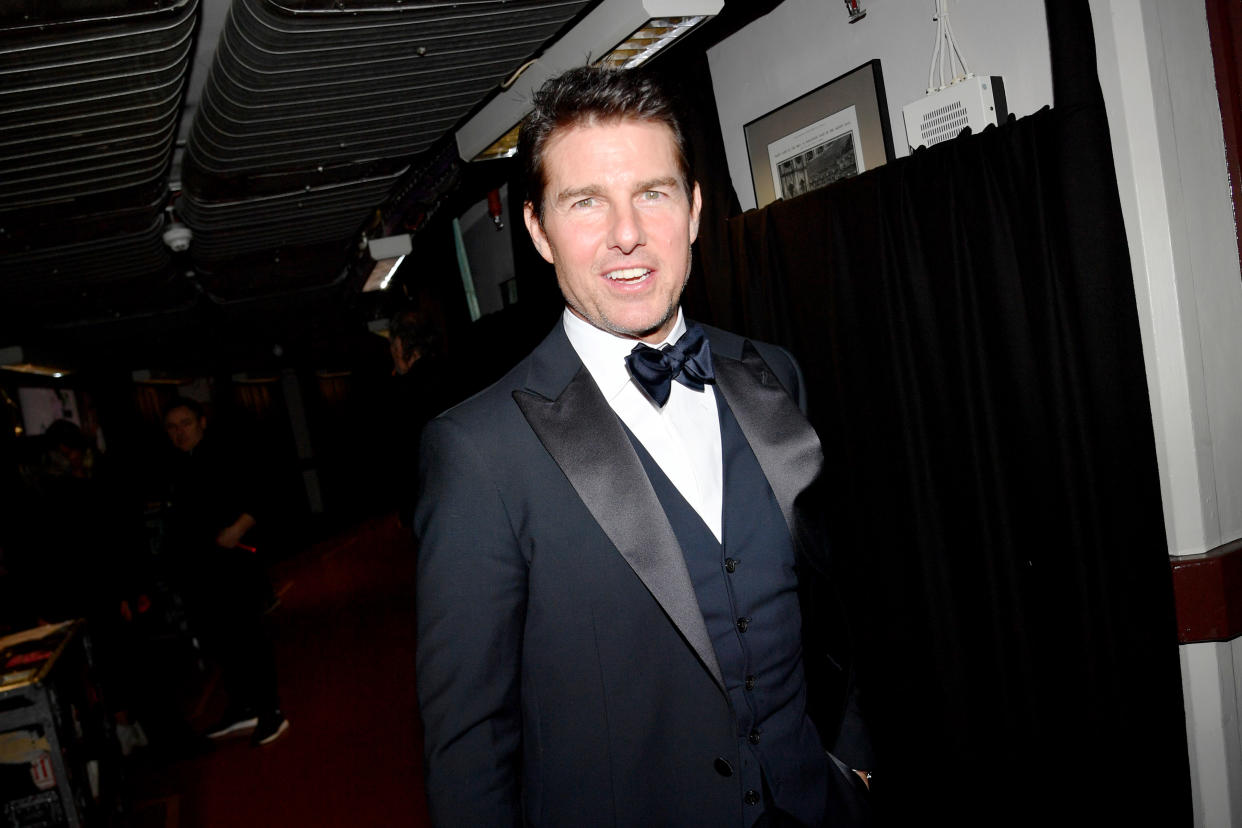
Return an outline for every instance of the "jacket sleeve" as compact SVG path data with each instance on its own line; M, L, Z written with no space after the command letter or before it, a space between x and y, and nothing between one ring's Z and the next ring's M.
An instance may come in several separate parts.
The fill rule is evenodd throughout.
M824 695L835 700L838 694L844 698L839 706L824 704L826 700L812 699L811 706L817 709L816 722L825 736L834 731L830 724L838 724L828 746L836 757L854 769L869 770L875 768L875 758L869 735L852 658L847 658L850 648L845 605L831 573L829 533L823 504L823 481L819 481L805 496L799 544L821 549L815 557L825 562L819 574L821 584L804 587L803 604L815 606L821 610L820 622L840 631L835 642L825 641L823 629L803 632L808 642L815 642L805 649L808 686L811 692L822 692L831 684L841 689ZM784 348L772 346L770 352L761 354L804 414L807 414L807 394L804 378L797 360ZM831 668L813 663L821 653L836 653L823 659ZM819 506L804 507L817 498L821 500ZM816 576L804 572L800 577L805 580Z
M419 540L417 567L417 688L425 734L426 787L433 826L507 826L520 824L521 756L520 672L527 589L527 566L491 470L499 460L483 457L465 430L443 416L425 427L420 452L421 497L415 515L415 530Z
M799 364L792 354L783 347L765 344L755 344L762 359L770 367L785 390L797 405L804 416L808 414L807 399L807 392L804 377Z

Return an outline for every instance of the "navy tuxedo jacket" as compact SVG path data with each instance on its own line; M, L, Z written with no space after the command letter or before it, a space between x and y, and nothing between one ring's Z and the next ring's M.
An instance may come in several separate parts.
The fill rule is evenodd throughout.
M737 767L738 742L720 671L678 543L626 432L577 356L559 323L545 341L494 386L434 419L424 430L415 529L418 536L418 692L425 732L428 800L436 826L735 826L743 823L738 777L722 775L719 758ZM842 622L829 580L818 511L798 507L814 491L823 463L820 442L802 414L803 386L796 364L784 350L706 327L720 390L743 430L791 528L797 550L809 707L827 747L850 767L871 768L869 749L841 654L827 651Z

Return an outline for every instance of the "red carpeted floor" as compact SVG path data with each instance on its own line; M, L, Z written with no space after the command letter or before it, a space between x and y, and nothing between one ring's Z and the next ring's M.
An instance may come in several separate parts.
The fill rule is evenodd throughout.
M272 577L282 602L271 615L276 646L282 703L292 728L268 746L252 748L245 737L222 740L207 755L168 764L136 762L131 781L135 796L133 823L141 828L266 828L330 826L402 827L427 825L422 778L422 743L416 708L414 678L413 550L408 534L399 528L394 517L370 521L278 566ZM200 727L217 714L220 701L208 686L197 702L192 720Z

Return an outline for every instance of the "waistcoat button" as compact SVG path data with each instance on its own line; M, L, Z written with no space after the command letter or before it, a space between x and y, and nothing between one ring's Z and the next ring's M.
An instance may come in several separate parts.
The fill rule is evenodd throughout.
M752 789L747 791L744 796L744 802L748 805L755 805L759 803L760 799L759 793Z

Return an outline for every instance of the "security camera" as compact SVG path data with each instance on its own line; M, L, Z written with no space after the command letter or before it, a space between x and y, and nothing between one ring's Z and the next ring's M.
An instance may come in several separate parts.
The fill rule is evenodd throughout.
M189 249L193 236L191 229L179 222L172 222L164 232L162 237L164 244L174 252L183 252Z

